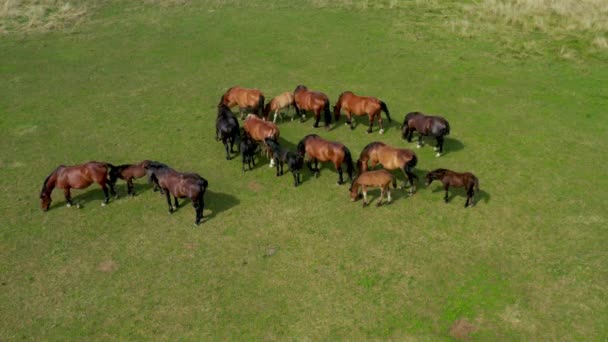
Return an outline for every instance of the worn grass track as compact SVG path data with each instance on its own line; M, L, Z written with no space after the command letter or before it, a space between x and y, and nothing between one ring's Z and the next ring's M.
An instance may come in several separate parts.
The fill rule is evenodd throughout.
M219 6L161 6L106 3L88 21L69 31L2 37L0 45L0 339L176 339L422 339L450 339L450 329L460 319L476 326L468 336L477 340L520 339L601 340L608 335L607 230L606 115L608 70L602 56L565 60L554 54L529 56L504 50L492 34L464 38L446 29L444 14L452 8L430 10L421 4L395 9L319 7L286 3L236 3ZM263 89L268 98L301 84L327 92L332 102L346 89L385 100L395 121L383 136L365 133L366 119L351 132L342 122L332 132L311 128L312 121L280 123L281 136L290 147L311 131L346 144L356 156L373 139L415 149L400 138L399 126L406 112L417 110L446 115L452 126L444 157L435 158L431 146L418 150L418 177L436 167L473 171L479 178L483 193L476 208L464 210L464 191L456 191L449 204L442 204L440 186L423 187L410 199L399 190L392 206L364 208L348 201L347 186L336 187L337 174L327 165L316 180L306 171L302 187L292 188L290 174L277 179L266 164L242 174L239 159L225 161L221 144L214 141L215 106L224 90L235 84ZM42 181L55 166L96 159L119 164L149 158L163 161L181 170L197 171L210 181L206 223L194 229L194 212L189 203L170 216L163 199L140 180L135 198L125 198L126 185L119 183L121 198L101 208L102 191L95 187L72 194L85 208L65 208L61 192L54 192L52 210L42 214L37 197Z

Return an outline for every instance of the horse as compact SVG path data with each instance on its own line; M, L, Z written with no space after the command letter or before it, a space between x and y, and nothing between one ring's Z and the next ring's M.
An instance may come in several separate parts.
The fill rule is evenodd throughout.
M245 172L245 164L247 164L250 171L252 168L252 163L255 167L255 153L257 152L258 144L254 140L250 139L252 138L243 130L241 138L240 148L242 156L242 171Z
M309 157L307 164L310 171L314 173L315 177L319 176L320 171L318 167L318 161L324 162L328 161L332 161L339 175L339 178L337 184L340 185L344 183L341 165L346 162L347 172L350 180L352 180L353 172L353 165L350 150L344 145L342 143L326 140L315 134L311 134L306 136L298 143L297 148L298 153L303 159L306 153ZM315 164L315 169L312 168L312 164L313 160Z
M360 116L367 115L370 123L367 133L371 133L373 125L374 119L377 118L380 129L379 133L384 134L383 121L381 115L381 110L385 113L389 122L392 122L386 103L374 97L356 96L351 90L341 93L334 107L334 117L338 120L340 116L341 108L345 111L347 118L346 125L350 125L351 130L354 129L352 115Z
M373 168L378 164L382 164L383 168L390 170L401 169L411 186L410 191L410 195L416 192L416 186L413 179L419 179L412 171L416 165L418 160L416 155L412 150L392 147L382 142L372 142L365 146L360 155L357 165L361 173L368 170L368 160L371 164L371 168ZM402 188L406 186L405 182Z
M332 120L329 108L329 99L325 93L313 91L309 91L307 87L303 85L298 85L295 89L293 94L294 100L294 107L297 115L301 115L302 117L301 121L305 120L305 111L313 111L316 119L315 123L313 124L313 128L317 128L323 110L324 116L325 126L327 130L331 129Z
M281 147L278 142L270 138L266 138L265 141L269 147L275 160L276 166L276 177L283 175L283 167L285 163L288 165L288 169L292 174L294 178L294 186L297 187L300 183L300 172L303 166L303 158L296 153L293 152ZM280 174L279 171L279 165L280 167Z
M208 181L196 173L183 173L166 166L154 165L148 165L146 168L155 180L164 191L169 208L169 214L173 213L179 207L178 198L190 198L194 207L196 216L195 221L195 225L199 225L203 219L204 201L204 195L208 186ZM171 203L171 194L174 198L174 207Z
M240 86L235 86L228 89L221 97L219 104L223 104L230 108L234 107L235 105L239 105L239 112L242 121L244 118L244 110L250 110L261 117L264 106L265 97L263 93L258 89L241 88Z
M288 92L285 92L273 98L266 106L264 110L264 119L268 120L269 115L270 111L274 111L273 123L276 123L277 118L279 115L281 110L285 108L289 111L289 107L294 104L294 97L292 93ZM281 114L281 120L284 118ZM292 119L293 122L293 116Z
M159 163L148 160L144 160L139 163L133 164L122 164L110 169L109 176L110 181L112 184L116 184L117 179L121 179L127 182L127 190L128 195L135 196L134 186L133 183L133 179L137 178L141 178L147 175L145 167L151 163ZM154 191L158 189L157 185L156 183ZM152 181L148 176L148 182Z
M392 182L393 188L396 188L396 178L386 170L380 169L381 170L367 171L360 174L354 179L349 190L351 201L356 201L357 197L360 197L359 192L359 188L360 186L364 197L363 207L367 206L369 203L367 199L367 187L379 187L381 190L381 194L376 206L381 206L385 194L387 194L387 202L389 205L392 201L390 189L389 186Z
M437 146L433 149L437 152L436 157L441 157L443 150L444 136L450 134L450 126L447 120L443 117L426 115L420 112L409 112L405 118L402 127L402 138L407 139L410 143L412 140L413 131L418 131L419 137L417 148L423 147L423 136L428 136L435 137L437 141Z
M221 104L218 107L218 112L216 120L216 140L221 140L224 145L226 153L226 159L229 160L231 159L230 154L236 152L233 149L235 143L239 138L240 129L239 126L238 121L228 106ZM230 144L230 152L229 154L229 146Z
M264 145L265 147L266 156L270 157L270 152L264 141L267 138L271 138L278 141L280 134L279 128L273 123L268 121L265 121L250 113L245 120L243 125L244 131L248 133L251 138L255 141ZM274 167L274 159L270 158L270 167Z
M466 209L469 205L474 206L474 202L473 199L475 192L479 192L479 181L476 176L469 172L460 173L441 168L429 172L426 176L426 185L428 186L435 180L441 181L445 190L445 194L444 199L445 203L448 203L448 190L450 186L455 187L464 187L467 192L467 198L464 206Z
M41 209L46 212L49 208L52 200L50 195L55 187L63 189L67 208L73 204L70 191L72 189L85 189L93 183L99 184L103 190L105 198L101 205L105 206L109 201L108 189L107 184L110 188L111 195L115 195L114 187L114 183L108 179L108 175L114 167L111 163L91 161L83 164L68 166L60 165L45 178L40 194L41 204ZM76 207L81 207L78 203Z

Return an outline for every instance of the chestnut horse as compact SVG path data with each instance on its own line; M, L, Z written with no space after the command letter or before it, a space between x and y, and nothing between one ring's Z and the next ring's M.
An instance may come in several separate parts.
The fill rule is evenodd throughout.
M286 107L288 112L290 107L294 102L294 98L292 93L288 92L284 92L271 100L266 106L264 110L264 119L267 120L269 115L270 111L274 111L273 123L276 123L277 117L281 114L281 120L283 119L283 115L279 112ZM293 122L293 116L292 119Z
M93 183L97 183L102 187L105 198L101 205L104 206L109 202L109 197L107 185L110 187L111 194L115 196L114 183L108 179L108 175L114 166L108 163L91 161L83 164L70 166L60 165L45 179L40 193L41 207L43 211L47 211L51 203L51 193L55 187L63 189L67 207L71 207L72 203L70 189L81 189L86 188Z
M359 188L360 186L364 197L363 205L365 208L369 203L367 199L367 187L379 187L381 190L380 198L376 205L379 207L382 203L385 194L387 194L387 203L390 204L392 200L389 186L392 182L393 188L396 188L396 180L394 176L384 169L379 169L381 170L367 171L362 173L354 179L349 190L350 192L351 201L355 201L359 196Z
M135 196L134 186L133 183L133 179L137 178L141 178L146 176L146 171L145 167L152 162L149 160L145 160L141 162L136 164L123 164L110 169L109 175L110 183L115 184L117 179L121 179L127 182L127 190L128 195Z
M392 147L382 142L373 142L365 146L357 162L360 172L364 172L368 170L368 160L371 164L371 168L373 168L378 164L382 164L383 168L389 170L401 169L406 177L411 187L409 192L412 194L416 192L416 186L413 180L418 178L412 171L417 163L417 156L412 150ZM406 186L405 182L402 188Z
M264 106L265 97L261 91L257 89L242 88L238 86L234 86L226 91L222 96L219 104L223 104L230 108L234 107L235 105L239 105L239 110L241 121L244 117L244 110L249 110L261 117Z
M305 118L305 111L313 111L316 119L315 123L313 125L314 128L318 127L322 110L324 114L325 127L329 130L332 122L331 115L329 108L329 99L325 93L313 91L309 91L307 87L303 85L298 85L295 89L293 94L294 98L294 107L297 115L302 115L302 122Z
M181 173L169 167L156 164L147 164L146 169L157 184L159 184L160 188L164 191L169 208L169 213L172 213L179 207L178 198L190 198L196 213L195 225L199 225L203 217L204 203L204 195L208 186L207 180L195 173ZM171 203L171 195L174 195L174 207Z
M344 145L342 143L326 140L315 134L311 134L306 136L298 143L297 148L298 154L303 158L307 153L310 159L307 163L308 168L318 177L320 172L318 165L319 161L324 162L331 161L339 174L338 185L344 184L343 173L341 167L342 163L346 163L347 171L350 180L352 180L353 174L353 166L351 154L348 148ZM312 162L315 162L315 169L312 168Z
M244 131L255 141L259 143L263 144L265 150L266 156L270 158L270 167L274 167L274 159L270 157L270 152L265 142L265 138L270 138L278 141L280 134L278 127L274 123L267 121L265 121L250 113L246 118L243 124Z
M230 109L226 105L220 104L218 107L218 112L216 120L216 140L221 140L224 145L226 153L226 159L229 160L231 159L230 153L234 153L234 144L238 142L239 139L240 129L238 121Z
M446 204L448 201L448 190L450 186L455 187L464 187L467 192L467 198L464 206L466 209L469 205L474 206L473 198L476 190L479 193L479 182L476 176L469 172L460 173L445 169L440 168L429 172L426 176L426 186L430 185L435 180L441 181L445 190L444 200Z
M444 136L450 134L450 126L448 122L445 118L438 116L431 116L418 112L409 112L405 118L402 127L402 138L411 143L413 132L418 130L419 136L417 147L420 148L423 144L423 136L428 136L435 137L437 141L437 145L433 150L438 151L436 155L438 158L443 152L443 148Z
M367 133L371 133L374 120L377 117L380 128L379 134L384 134L383 121L381 115L381 110L385 113L389 122L392 122L388 108L384 102L374 97L357 96L353 92L347 91L340 95L334 107L334 116L338 121L341 109L343 109L347 117L346 125L350 125L351 130L354 129L352 115L360 116L367 115L370 123Z

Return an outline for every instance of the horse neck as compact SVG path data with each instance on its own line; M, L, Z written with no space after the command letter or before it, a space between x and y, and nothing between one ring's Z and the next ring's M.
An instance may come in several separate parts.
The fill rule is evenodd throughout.
M58 176L58 169L48 176L44 184L43 185L43 192L48 194L52 192L56 185L57 180Z

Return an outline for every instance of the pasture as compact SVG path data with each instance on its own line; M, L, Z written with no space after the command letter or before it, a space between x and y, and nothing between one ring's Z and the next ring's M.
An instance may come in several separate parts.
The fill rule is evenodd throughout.
M376 339L446 340L456 338L479 340L605 340L608 336L608 174L606 170L608 141L608 56L605 30L586 36L520 24L478 22L454 2L281 1L131 2L90 2L87 16L53 31L24 30L19 18L2 24L0 44L0 340L31 339L347 340ZM215 141L215 119L219 97L231 86L255 87L264 91L267 100L300 84L327 93L332 106L342 91L377 97L388 105L394 123L384 120L385 134L366 134L367 118L360 118L351 132L343 116L330 132L312 126L313 120L279 122L281 144L292 149L309 132L346 144L356 160L363 147L374 139L417 152L418 192L410 198L404 190L393 191L393 203L379 208L349 201L348 185L337 186L334 167L324 163L318 179L305 168L302 184L295 189L290 173L278 178L263 157L252 171L242 172L240 157L227 161L222 143ZM83 208L66 208L62 192L55 190L50 211L42 213L38 196L43 180L58 165L98 160L117 164L138 162L144 159L160 160L179 170L197 172L208 180L204 223L196 228L190 202L169 216L164 198L142 179L135 182L136 196L129 199L124 181L116 183L120 198L101 208L103 194L97 185L71 193ZM406 113L413 111L444 115L452 126L441 157L436 159L431 140L421 150L401 139L400 126ZM424 174L440 167L477 174L482 192L474 208L464 209L465 191L452 189L450 202L444 205L441 185L424 186ZM369 192L372 202L380 197L377 189ZM394 172L401 184L404 174Z

